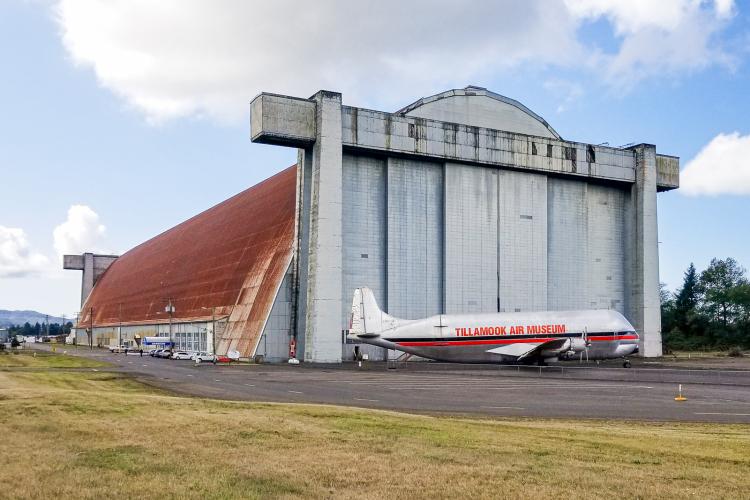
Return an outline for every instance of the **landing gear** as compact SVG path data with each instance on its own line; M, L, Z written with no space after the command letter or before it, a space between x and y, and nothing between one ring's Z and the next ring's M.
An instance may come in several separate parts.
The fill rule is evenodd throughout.
M625 359L623 363L623 367L626 368L631 368L631 362L627 359Z

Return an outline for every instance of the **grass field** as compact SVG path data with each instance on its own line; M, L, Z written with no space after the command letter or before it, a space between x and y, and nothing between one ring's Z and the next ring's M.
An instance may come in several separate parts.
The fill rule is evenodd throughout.
M103 372L32 371L8 368L0 372L0 498L71 498L142 497L177 498L277 497L484 498L576 497L583 498L683 497L700 498L746 498L750 489L750 426L515 419L489 420L421 416L333 407L241 403L177 397L145 387L121 375ZM52 366L61 362L53 356L43 359Z
M65 349L59 348L60 354L54 354L43 351L20 351L12 352L10 351L0 352L0 370L7 368L94 368L108 366L110 364L85 358L61 354Z

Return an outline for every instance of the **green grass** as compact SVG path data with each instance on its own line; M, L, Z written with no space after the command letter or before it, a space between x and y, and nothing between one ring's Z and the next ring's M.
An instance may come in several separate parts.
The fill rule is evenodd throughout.
M4 423L0 443L0 498L110 498L114 497L203 498L469 498L577 497L582 498L741 498L750 490L750 426L521 419L492 420L420 416L327 406L259 404L178 397L142 385L122 375L102 372L48 371L0 371L0 421Z
M110 366L108 363L62 353L68 350L60 346L57 353L53 353L46 351L22 350L24 351L8 351L0 352L0 369L15 368L94 368Z

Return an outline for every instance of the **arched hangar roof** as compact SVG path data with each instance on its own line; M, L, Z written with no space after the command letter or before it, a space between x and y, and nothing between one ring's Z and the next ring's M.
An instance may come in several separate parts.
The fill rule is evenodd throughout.
M119 257L99 279L82 308L79 324L83 327L93 323L95 327L105 326L164 323L168 321L167 302L170 298L174 306L173 322L210 320L213 307L218 317L228 316L228 323L220 342L220 350L236 349L246 356L254 350L292 256L295 214L296 166L293 166L139 245Z
M541 117L516 100L498 94L481 87L469 86L463 89L453 89L431 96L422 98L399 110L397 114L462 124L550 138L561 139L560 135Z

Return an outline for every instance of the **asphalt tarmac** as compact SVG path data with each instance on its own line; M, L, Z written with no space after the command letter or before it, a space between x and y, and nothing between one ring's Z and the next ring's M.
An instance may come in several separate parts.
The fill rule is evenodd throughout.
M528 368L481 366L468 367L426 363L389 370L386 364L367 364L361 368L351 363L333 367L316 367L309 365L219 365L153 358L147 356L112 354L105 350L77 348L67 352L114 363L116 371L127 373L145 383L181 394L222 399L267 402L330 404L418 413L506 417L578 418L733 423L750 423L750 370L696 370L661 368L568 367ZM675 402L680 382L687 401Z

